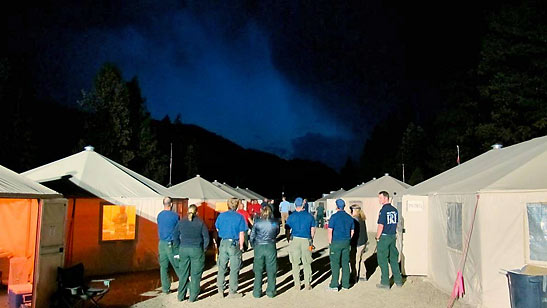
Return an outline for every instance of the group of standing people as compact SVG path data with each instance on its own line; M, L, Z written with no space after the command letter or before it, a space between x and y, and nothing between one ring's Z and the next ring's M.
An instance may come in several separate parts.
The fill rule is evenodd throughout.
M262 278L265 270L267 278L266 296L273 298L276 294L277 254L276 241L281 228L279 223L273 216L272 206L267 203L251 216L243 207L241 201L236 198L228 199L228 211L219 214L215 223L218 239L212 239L218 249L218 265L217 288L220 297L225 297L225 276L229 265L230 270L227 297L234 298L243 296L238 292L238 279L247 237L254 250L253 270L254 276L253 296L257 298L262 297ZM179 278L177 299L182 302L189 290L189 302L195 301L199 293L201 277L204 269L205 253L210 241L209 234L206 226L200 218L196 216L197 207L193 204L188 207L187 217L179 220L177 214L171 211L171 199L167 197L164 200L164 209L158 216L160 274L163 292L168 293L171 286L167 268L170 262ZM351 216L344 210L346 203L341 199L336 200L337 211L330 217L328 229L329 257L332 275L328 289L334 291L351 288L349 283L366 280L366 271L361 264L368 240L364 213L358 205L351 206ZM300 263L304 273L304 290L311 290L313 241L317 225L316 219L305 209L306 204L302 198L296 198L294 202L294 211L289 215L290 208L285 212L288 203L284 198L280 204L281 220L289 246L289 257L295 289L301 291ZM379 195L379 201L382 205L378 222L377 239L378 263L382 272L381 283L376 286L382 288L389 288L389 274L387 266L389 259L396 286L402 286L402 280L398 263L398 252L395 246L395 235L398 218L397 210L389 203L389 194L383 190ZM340 268L342 272L340 281Z

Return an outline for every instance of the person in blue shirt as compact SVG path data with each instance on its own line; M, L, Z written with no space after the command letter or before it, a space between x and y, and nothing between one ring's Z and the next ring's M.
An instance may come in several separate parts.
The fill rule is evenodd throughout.
M179 221L173 235L176 246L179 246L179 270L180 274L178 292L178 300L183 302L187 289L189 289L189 302L194 302L199 294L200 288L200 283L204 268L205 258L205 253L209 244L209 232L204 222L198 217L196 217L197 209L197 205L193 204L188 207L187 218L183 219Z
M328 239L330 251L329 255L331 268L332 278L329 286L329 290L338 291L340 284L339 278L340 272L340 268L342 268L342 288L349 289L350 285L350 241L354 233L354 220L349 214L344 211L345 203L343 199L338 199L335 201L337 208L337 212L330 217L328 228Z
M396 247L396 231L398 220L398 210L390 204L389 193L385 191L381 191L378 196L379 202L382 206L379 214L376 238L377 244L377 252L378 264L381 270L381 283L376 285L379 288L386 289L390 289L388 262L391 268L396 286L401 287L402 285L402 278L398 262L399 253Z
M227 201L228 207L228 211L221 213L216 220L215 224L220 240L218 262L218 267L217 286L220 297L224 297L224 290L225 274L229 263L230 267L229 288L229 298L242 297L242 293L237 293L238 285L238 279L242 258L242 251L244 247L244 243L245 239L244 234L247 230L247 226L242 215L236 212L239 200L236 198L232 198Z
M286 223L287 239L289 242L289 257L292 267L292 273L294 281L295 289L299 291L301 289L300 272L300 262L302 262L304 273L305 290L311 290L311 283L312 273L311 266L312 260L313 238L315 234L315 228L316 224L312 215L304 210L301 197L295 199L295 212L289 216Z
M290 203L287 201L285 196L282 197L282 201L279 205L279 209L281 217L281 228L285 228L285 224L289 216Z
M179 218L177 214L171 211L172 201L170 197L165 197L163 200L164 209L157 215L157 222L159 237L158 249L159 253L160 276L162 287L162 292L165 294L169 293L171 284L171 280L168 271L169 263L173 267L180 280L178 262L175 258L175 255L178 255L178 248L175 244L173 234L176 226L179 220Z

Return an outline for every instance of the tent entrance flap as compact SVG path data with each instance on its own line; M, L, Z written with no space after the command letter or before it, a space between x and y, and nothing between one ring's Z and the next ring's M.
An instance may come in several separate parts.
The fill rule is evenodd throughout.
M8 284L10 275L14 283L32 283L32 279L34 270L33 266L35 255L36 234L38 222L38 201L34 199L0 199L0 269L2 273L2 284ZM10 266L14 269L14 273L10 273Z
M34 277L33 289L35 290L32 300L32 307L46 307L51 296L55 291L57 286L56 281L57 267L63 267L64 257L65 222L67 206L67 199L43 199L41 203L39 214L39 225L37 237L40 245L36 245L36 258L35 265L36 271Z

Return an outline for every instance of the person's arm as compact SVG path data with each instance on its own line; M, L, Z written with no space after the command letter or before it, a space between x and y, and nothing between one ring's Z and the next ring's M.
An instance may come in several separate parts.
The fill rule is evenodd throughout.
M351 229L350 236L350 238L353 238L354 234L354 229Z
M244 248L244 232L242 231L240 232L239 233L239 246L240 250L243 250Z
M251 229L251 231L249 237L249 241L252 246L254 246L254 241L256 234L256 226L253 226Z
M213 241L215 248L216 249L217 249L220 243L219 235L218 234L219 230L215 228L213 236Z
M313 239L315 235L316 229L315 227L311 227L311 238Z
M203 248L204 252L208 250L207 249L209 245L210 239L208 230L204 223L202 223L202 232L203 244Z
M379 240L384 228L384 225L382 224L378 224L376 238L377 242Z
M180 224L180 220L176 225L173 231L172 235L173 239L173 243L174 247L178 247L180 244L180 232L179 228Z
M291 229L290 227L286 222L285 225L285 236L287 240L287 242L290 242L291 233Z
M333 229L329 227L328 230L328 244L330 245L332 242Z

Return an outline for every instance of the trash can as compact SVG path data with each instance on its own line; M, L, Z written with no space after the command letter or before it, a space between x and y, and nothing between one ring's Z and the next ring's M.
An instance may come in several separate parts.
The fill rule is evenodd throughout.
M527 265L520 269L510 270L506 272L509 288L511 307L514 308L543 308L547 307L547 269L540 267Z

